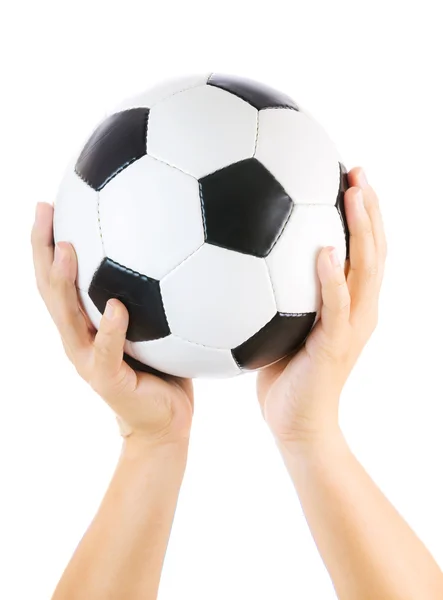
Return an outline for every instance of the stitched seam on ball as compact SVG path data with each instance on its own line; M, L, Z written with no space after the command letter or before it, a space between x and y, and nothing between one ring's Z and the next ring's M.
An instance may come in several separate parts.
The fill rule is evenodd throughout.
M308 206L312 207L319 206L326 206L335 207L336 200L334 203L324 202L299 202L295 200L293 200L294 205L297 206Z
M300 112L300 109L290 105L281 105L279 106L274 106L264 107L260 110L293 110L299 112Z
M232 354L232 348L220 347L212 345L203 344L178 335L174 333L171 333L172 336L193 345L207 349L220 350L226 352L228 352Z
M171 270L162 278L158 279L152 278L148 276L135 271L126 266L121 264L107 256L106 255L106 259L118 266L123 270L139 277L143 280L149 281L150 280L158 281L161 289L161 282L170 275L178 268L188 260L202 248L206 244L203 242L199 247L186 257ZM113 294L114 292L100 285L100 289L101 289L110 293ZM78 287L79 290L85 293L89 293L89 291ZM144 306L133 302L130 303L136 306ZM163 297L162 299L162 303L164 308ZM166 320L168 320L166 315Z
M134 162L142 157L133 157L122 165L113 173L98 187L98 191L100 191L113 179L121 172Z
M234 350L231 350L230 352L233 359L235 363L239 369L242 374L243 372L243 370L240 364L237 360L234 354Z
M291 200L292 205L289 214L286 219L282 226L278 236L277 237L274 242L265 256L267 257L272 251L280 239L283 234L290 219L294 210L295 205L293 201ZM290 198L289 194L287 198Z
M316 314L316 311L311 311L313 312L295 313L287 313L279 312L278 314L283 317L301 317L308 316L314 314Z
M150 114L150 110L149 108L145 115L144 132L144 146L146 154L147 154L147 145L148 133Z
M94 189L90 182L88 182L84 176L77 170L77 167L74 167L74 171L83 182L89 187L93 189ZM93 190L96 191L98 190Z
M119 267L124 271L131 274L136 276L145 281L158 281L148 276L143 274L142 274L121 264L107 256L106 259L110 262ZM101 290L106 291L113 295L115 292L106 288L102 286L99 286ZM144 306L135 302L134 302L128 302L136 306ZM97 285L93 287L98 287Z
M136 275L142 279L145 280L155 280L155 279L136 271L116 261L108 256L107 255L106 259L115 265L119 266L123 270L132 274Z
M335 203L335 208L337 212L339 215L341 222L344 235L346 236L346 229L344 219L341 210L340 211L338 204L338 200L336 204Z
M97 213L98 221L99 233L100 235L102 248L104 256L106 256L106 252L105 252L103 235L101 223L100 212L100 194L101 193L97 192Z
M193 179L198 180L195 176L190 173L185 171L174 165L169 163L168 162L153 155L149 153L149 150L147 150L147 156L155 160L180 172L181 173L193 178Z
M206 82L201 83L191 84L188 86L180 89L167 96L162 98L150 106L150 109L162 102L168 100L173 97L179 94L192 89L199 87L203 87L207 85L207 82L212 75L212 72L207 79Z
M253 158L255 158L257 150L258 141L259 131L259 111L257 111L256 122L256 131L254 147Z
M278 312L276 291L274 287L274 284L271 273L270 268L265 258L261 260L263 260L265 264L272 290L273 294L273 296L276 312Z
M197 253L206 243L205 240L203 243L199 245L199 247L192 252L187 256L172 269L168 271L168 272L165 276L160 279L160 285L163 280L164 280L168 278L177 269Z
M207 238L207 228L205 211L203 195L203 188L201 182L198 183L199 187L199 191L201 210L204 233L204 239L206 242Z

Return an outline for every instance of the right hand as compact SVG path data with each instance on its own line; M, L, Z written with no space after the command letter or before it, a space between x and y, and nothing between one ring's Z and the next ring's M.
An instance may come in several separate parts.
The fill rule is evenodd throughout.
M318 271L323 301L320 318L302 349L296 354L270 366L259 373L257 381L258 396L264 417L279 442L288 444L326 438L339 433L338 414L341 391L360 354L377 324L379 294L383 277L387 247L378 198L373 188L369 185L361 168L355 168L348 173L350 187L345 194L345 209L350 232L350 258L348 273L344 271L333 248L327 247L320 252L318 259Z
M36 216L31 235L36 280L39 291L60 333L66 354L80 375L107 403L114 411L119 419L122 435L140 439L154 444L175 443L189 440L193 411L193 388L191 380L166 376L162 378L154 375L133 370L123 359L125 338L128 325L128 312L124 305L116 299L109 300L97 332L80 305L75 283L77 272L77 259L73 246L67 242L60 242L54 248L53 229L53 206L47 203L37 203Z

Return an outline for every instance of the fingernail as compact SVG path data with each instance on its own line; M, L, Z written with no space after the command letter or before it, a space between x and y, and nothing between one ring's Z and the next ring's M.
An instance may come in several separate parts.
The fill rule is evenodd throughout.
M105 309L104 315L106 318L111 320L113 317L115 313L115 308L112 302L110 301L108 301Z
M63 259L63 252L60 248L58 244L55 245L54 262L57 264L61 264L61 263Z
M334 268L336 268L340 266L340 262L337 251L335 248L331 248L331 249L329 252L329 257L331 264Z
M367 178L364 171L362 170L360 170L358 176L358 180L359 186L363 189L367 187L368 187L368 183Z

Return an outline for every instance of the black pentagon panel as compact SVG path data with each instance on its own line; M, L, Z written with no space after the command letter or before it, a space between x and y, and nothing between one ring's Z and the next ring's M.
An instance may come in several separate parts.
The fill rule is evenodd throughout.
M99 266L95 273L88 291L89 296L99 311L103 314L107 301L112 298L117 298L125 305L129 313L129 325L126 338L132 342L149 341L169 336L170 332L163 306L159 282L146 276L133 271L106 257Z
M119 112L107 118L95 131L84 147L76 163L75 170L80 177L89 185L98 192L114 177L121 171L133 162L146 154L146 143L149 109L143 108L136 108Z
M258 110L269 108L282 108L294 110L299 110L297 104L288 96L279 91L260 82L232 75L218 74L214 73L209 77L207 84L217 87L233 94L250 104Z
M348 225L345 212L344 198L346 190L350 187L348 180L347 171L343 164L339 163L340 171L340 183L338 195L337 200L335 205L339 213L341 218L346 239L346 258L349 259L349 237L350 237Z
M259 369L295 352L301 348L311 330L315 320L316 312L297 315L291 315L279 313L259 331L255 335L232 351L233 357L241 368L249 370Z
M251 158L230 165L199 180L206 241L211 244L258 257L267 256L280 236L289 218L294 206L291 199L280 184L258 160Z

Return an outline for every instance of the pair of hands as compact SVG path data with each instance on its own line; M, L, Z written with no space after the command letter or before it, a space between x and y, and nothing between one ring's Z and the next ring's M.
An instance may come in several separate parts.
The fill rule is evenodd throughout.
M386 242L377 197L360 167L348 173L350 187L345 194L345 207L350 233L350 258L344 272L332 247L323 248L318 257L318 273L321 285L322 301L321 316L301 351L259 372L257 379L258 399L265 419L277 440L284 445L328 436L338 431L338 408L341 391L356 361L377 323L378 300L386 255ZM150 445L185 442L189 439L194 405L193 388L191 380L169 377L162 378L133 370L123 359L125 337L128 324L128 313L124 305L115 298L109 301L97 332L80 305L75 284L77 269L76 254L71 244L61 241L54 248L53 231L53 205L40 202L36 208L36 217L31 236L37 287L59 331L67 355L80 375L108 404L119 417L123 434Z

